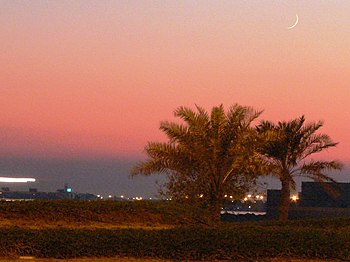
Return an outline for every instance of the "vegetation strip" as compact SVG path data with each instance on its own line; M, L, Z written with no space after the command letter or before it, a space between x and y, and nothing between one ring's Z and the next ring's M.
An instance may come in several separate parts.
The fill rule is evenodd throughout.
M83 229L50 229L38 230L15 228L0 228L0 257L29 256L49 258L110 257L121 256L145 258L150 257L168 259L194 259L198 260L209 259L252 259L278 257L346 259L350 259L350 234L348 230L344 230L313 228L290 226L262 226L258 224L249 224L249 226L224 226L216 228L207 228L199 227L153 230L131 229L120 229L116 230L100 229L91 230Z

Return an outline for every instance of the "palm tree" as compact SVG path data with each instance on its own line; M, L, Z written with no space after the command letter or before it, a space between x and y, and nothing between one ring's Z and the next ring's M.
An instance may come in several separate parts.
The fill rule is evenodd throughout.
M236 195L247 191L248 187L255 181L257 171L259 167L258 163L258 155L255 150L257 131L249 125L262 113L237 104L230 107L226 114L223 105L212 108L210 115L201 107L196 106L197 112L185 107L180 107L174 112L175 116L180 118L184 123L177 123L165 121L161 122L160 129L165 133L169 140L165 143L157 142L149 142L145 149L148 156L147 160L136 165L131 171L132 175L140 174L147 175L154 173L164 173L168 175L168 180L166 184L167 194L174 199L188 199L192 201L200 200L202 205L206 206L216 222L220 219L220 212L223 198L225 194Z
M315 123L305 123L305 116L287 122L283 121L276 124L269 121L263 121L257 127L257 132L264 136L266 140L260 149L260 153L264 156L270 171L270 174L280 179L282 185L279 212L279 220L284 221L288 220L288 212L290 201L290 193L291 189L295 189L295 176L300 176L310 178L317 182L335 181L324 172L326 171L342 169L342 164L337 161L305 160L310 156L314 154L337 145L337 143L334 143L328 135L315 133L324 125L322 121Z

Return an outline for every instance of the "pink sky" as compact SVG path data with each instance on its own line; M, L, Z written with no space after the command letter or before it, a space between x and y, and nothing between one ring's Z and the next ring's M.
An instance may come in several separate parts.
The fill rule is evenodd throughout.
M350 1L242 1L86 1L28 1L0 0L0 92L0 154L4 156L28 155L32 156L63 157L81 156L116 157L142 156L142 151L147 141L163 140L163 135L158 129L160 121L173 119L173 110L180 105L193 107L196 103L207 108L223 103L227 107L234 103L252 106L265 111L261 118L275 121L291 119L304 114L309 121L325 120L325 127L321 130L340 143L337 149L330 150L327 157L350 161L350 48ZM299 24L292 30L285 29L294 23L296 12L299 16Z

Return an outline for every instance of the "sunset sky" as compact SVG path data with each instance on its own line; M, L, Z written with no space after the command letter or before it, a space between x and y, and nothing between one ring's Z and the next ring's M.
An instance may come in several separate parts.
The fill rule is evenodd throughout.
M341 144L321 157L341 160L347 164L350 159L350 0L270 1L266 0L188 1L161 0L157 1L52 0L30 1L0 0L0 176L38 176L38 186L59 185L64 182L73 183L77 190L94 192L106 190L113 193L137 191L148 195L155 190L144 178L127 179L129 167L144 157L143 149L147 141L165 140L158 128L160 120L173 120L173 110L180 105L192 107L196 104L208 109L221 103L227 106L237 103L265 110L261 118L274 121L291 119L304 114L309 121L325 120L325 125L321 130ZM297 13L300 21L295 28L287 30L295 21ZM95 187L88 183L87 179L94 181Z

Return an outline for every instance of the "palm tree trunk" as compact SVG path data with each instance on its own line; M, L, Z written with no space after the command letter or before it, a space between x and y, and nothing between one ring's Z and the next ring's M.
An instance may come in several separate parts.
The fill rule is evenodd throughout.
M212 217L212 221L214 225L218 225L220 223L221 219L221 203L217 203L216 205L212 207L212 212L213 216Z
M290 202L290 181L287 179L283 179L282 181L281 179L282 185L281 194L280 198L280 202L278 216L278 220L281 221L287 221L288 219L288 213Z
M219 197L215 195L214 195L211 197L209 209L210 215L210 224L214 225L218 225L219 222L220 224L221 219L221 215L222 199Z

